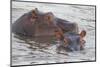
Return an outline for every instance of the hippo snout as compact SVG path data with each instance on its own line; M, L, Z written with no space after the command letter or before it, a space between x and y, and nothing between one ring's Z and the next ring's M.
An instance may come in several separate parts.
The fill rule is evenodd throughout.
M82 50L80 49L80 45L73 44L73 45L68 45L66 48L67 51L79 51L79 50ZM75 45L75 46L74 45Z

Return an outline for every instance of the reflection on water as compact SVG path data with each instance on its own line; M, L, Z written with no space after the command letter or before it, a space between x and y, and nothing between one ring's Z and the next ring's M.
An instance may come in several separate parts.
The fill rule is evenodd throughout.
M70 52L66 52L62 50L61 53L57 53L56 48L56 43L53 37L42 37L30 38L22 36L21 37L12 33L12 65L24 65L37 64L54 63L67 62L84 61L91 61L95 60L95 7L91 6L86 6L70 5L62 5L50 4L34 3L18 2L13 2L12 5L12 22L13 24L15 20L16 20L22 15L27 12L35 8L36 7L40 10L44 12L49 12L49 11L54 13L55 16L68 20L74 22L78 23L80 32L83 29L87 31L87 35L85 39L86 40L86 44L84 45L86 45L85 50L81 51ZM51 44L49 45L48 46L48 41Z

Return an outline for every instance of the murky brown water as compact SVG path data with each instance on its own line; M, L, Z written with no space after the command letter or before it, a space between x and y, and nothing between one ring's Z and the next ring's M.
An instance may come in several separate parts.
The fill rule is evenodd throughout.
M12 22L13 24L15 20L16 20L22 15L27 12L35 8L36 7L41 11L46 12L50 11L54 13L55 16L68 20L74 22L78 23L80 32L83 29L87 31L87 35L85 39L86 41L86 45L85 50L81 51L69 52L61 51L61 54L58 54L56 50L56 43L53 39L52 41L52 36L51 38L45 37L29 38L25 37L21 37L12 33L12 65L22 65L39 64L56 63L68 62L85 61L91 61L95 60L95 7L91 6L86 6L70 5L61 5L51 4L35 3L19 2L12 2ZM51 45L47 45L45 44L49 41L50 41ZM44 43L45 41L46 43Z

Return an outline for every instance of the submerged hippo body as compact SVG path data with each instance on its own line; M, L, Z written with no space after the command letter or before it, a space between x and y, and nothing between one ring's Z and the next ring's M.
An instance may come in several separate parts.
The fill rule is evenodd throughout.
M69 32L78 33L78 25L76 23L72 23L72 22L61 19L57 18L56 23L57 21L57 26L61 28L61 29L65 34L65 32Z
M54 14L50 12L46 13L43 13L39 11L37 10L39 9L36 9L31 11L27 13L26 13L17 20L12 24L12 32L16 33L17 34L28 36L53 36L54 35L54 31L57 30L65 32L70 32L68 31L78 33L78 28L77 24L73 23L71 23L68 21L58 18L53 15Z

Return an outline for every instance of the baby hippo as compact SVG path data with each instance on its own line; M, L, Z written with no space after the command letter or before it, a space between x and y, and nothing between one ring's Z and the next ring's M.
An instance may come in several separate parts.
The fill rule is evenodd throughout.
M63 32L55 31L55 33L56 37L60 45L59 44L57 49L59 50L64 49L67 51L76 51L83 50L85 45L84 46L85 42L84 38L86 35L86 31L83 30L83 32L82 30L80 34L77 34L73 32L61 33Z

